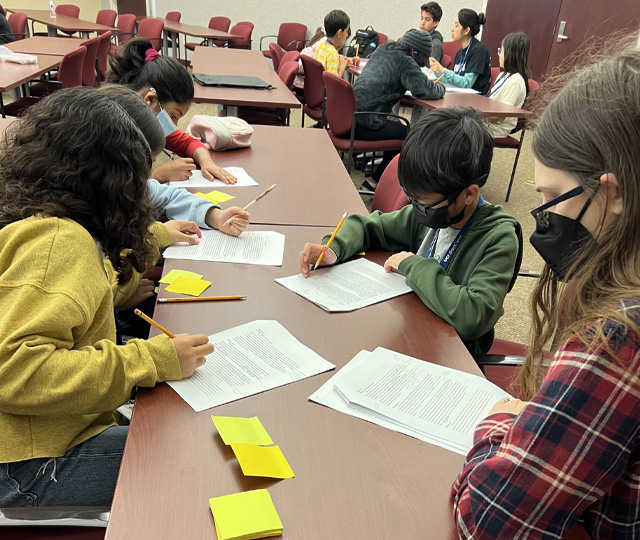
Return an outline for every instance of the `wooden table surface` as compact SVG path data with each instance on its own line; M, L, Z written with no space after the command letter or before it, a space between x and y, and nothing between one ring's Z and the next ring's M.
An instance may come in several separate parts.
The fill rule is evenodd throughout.
M164 29L170 32L182 34L193 37L200 37L204 39L216 39L229 41L242 38L242 36L235 35L230 33L201 26L182 23L158 17L145 17L148 18L155 18L164 22Z
M336 372L329 372L197 414L166 385L139 393L121 468L106 539L173 539L180 538L215 539L215 530L207 498L252 489L268 487L284 526L283 538L327 539L456 538L449 488L462 466L462 456L307 401L308 397ZM328 313L274 282L274 278L298 273L298 253L304 242L318 238L319 228L260 226L252 230L275 230L286 234L284 264L276 267L168 260L164 271L176 268L198 271L213 282L211 294L231 292L249 295L245 302L157 305L154 318L174 332L200 332L210 334L258 319L275 319L307 346L340 368L361 350L382 346L430 361L477 374L481 374L452 328L430 312L413 293L350 313ZM258 416L277 445L281 447L297 477L283 481L243 476L230 449L221 443L209 415ZM382 263L388 254L373 252L368 256Z
M63 56L81 45L87 40L76 38L50 37L36 36L6 44L4 45L16 53Z
M224 204L244 206L275 182L279 186L249 209L252 223L325 226L335 227L344 212L367 214L367 210L356 190L325 130L318 129L264 126L255 125L250 148L211 153L214 161L221 166L232 166L243 167L260 185L256 187L228 188L223 187L207 188L191 188L192 192L207 192L216 189L233 195L237 198Z
M10 12L14 13L18 12L26 14L27 18L52 28L70 32L88 32L117 31L117 28L111 27L93 22L75 18L60 14L57 14L55 18L50 17L50 13L48 9L33 9L11 8L5 8Z
M431 110L450 107L472 107L487 116L503 118L510 117L520 117L522 118L532 116L533 113L524 109L514 107L478 94L473 94L446 92L443 98L438 100L423 100L412 97L407 98L416 104Z
M195 93L194 101L198 103L215 103L223 105L263 107L272 108L300 108L301 104L274 71L270 69L269 64L260 51L199 46L195 48L192 60L192 68L194 73L198 73L222 75L234 75L255 76L272 85L274 89L263 89L204 87L194 81Z
M0 76L0 92L5 92L13 89L57 67L60 63L62 57L49 55L37 55L37 64L19 64L11 62L7 62L1 63Z

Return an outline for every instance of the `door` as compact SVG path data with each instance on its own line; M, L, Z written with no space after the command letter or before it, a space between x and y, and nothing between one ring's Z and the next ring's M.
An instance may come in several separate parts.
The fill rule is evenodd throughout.
M563 0L537 0L533 2L529 0L489 0L486 9L486 17L487 21L483 28L481 38L483 43L488 47L491 54L492 66L498 67L498 60L497 49L505 35L512 32L521 31L525 32L531 40L531 46L528 64L533 74L533 78L539 81L546 69L555 34L554 30ZM575 0L578 2L586 0Z
M560 12L558 16L556 30L549 56L546 71L547 75L573 52L577 53L581 49L588 51L593 45L594 40L605 40L614 32L621 30L632 30L637 31L640 26L640 0L611 0L607 1L599 0L562 0ZM624 32L624 36L631 35Z

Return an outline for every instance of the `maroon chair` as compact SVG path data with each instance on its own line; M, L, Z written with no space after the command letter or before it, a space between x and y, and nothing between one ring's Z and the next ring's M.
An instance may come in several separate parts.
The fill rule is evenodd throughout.
M100 35L100 42L98 48L97 57L98 79L98 85L103 84L106 79L108 55L110 49L112 33L110 30Z
M233 26L230 33L241 37L241 39L236 39L229 42L228 46L229 48L244 49L251 49L251 38L254 27L253 23L246 21L240 22Z
M274 71L278 71L283 55L282 49L275 43L270 43L269 48L271 52L271 56L270 57L272 61L273 65Z
M175 22L180 22L181 16L181 12L175 11L171 11L166 14L165 19Z
M111 27L115 27L117 15L116 11L108 9L102 9L104 10L99 10L96 19L96 23L102 25ZM101 34L105 32L102 31L97 33Z
M378 32L378 46L379 46L387 42L388 41L388 37L387 35L380 32Z
M498 67L491 67L490 85L490 89L493 86L496 80L500 73L500 68Z
M283 55L280 61L280 65L281 65L287 62L291 62L292 61L297 63L300 58L300 54L299 51L295 50L293 51L289 51L283 54ZM279 68L277 71L278 71L279 74Z
M457 52L462 46L457 42L443 42L443 54L448 56L454 60ZM444 64L442 64L444 68Z
M55 7L55 11L57 15L62 15L74 18L79 18L80 8L77 6L69 4L61 4ZM48 36L48 32L34 32L34 21L32 21L32 36ZM62 37L70 36L76 32L70 32L62 31L67 35Z
M324 68L322 64L313 58L303 54L300 58L302 62L304 74L304 96L305 102L303 108L302 120L301 124L304 128L304 116L306 115L317 121L324 127L324 104L325 92L323 76Z
M39 96L43 97L56 90L62 88L68 88L82 85L83 65L86 56L87 48L82 45L77 48L64 55L60 63L56 81L46 81L35 84L28 89L33 97L23 97L5 106L5 114L11 116L19 116L31 106L38 102L40 98L34 96Z
M447 54L443 54L443 57L441 65L446 69L452 69L453 67L453 58Z
M276 38L276 43L284 52L287 51L296 50L300 51L304 48L307 26L299 23L282 23L279 28L278 35L265 35L260 38L260 49L262 50L263 39L271 38ZM269 50L263 50L262 52L265 57L271 58L271 49L269 46Z
M217 30L223 32L228 32L231 22L229 18L222 16L218 16L216 17L211 17L209 21L208 28L210 29ZM206 39L198 43L185 43L185 58L187 58L187 50L194 51L196 46L200 45L203 46L207 44L207 40ZM223 40L213 40L213 45L220 47L224 46L227 42Z
M137 36L147 38L151 43L156 51L159 51L162 46L162 35L164 24L162 20L156 19L142 19L138 24L138 29Z
M82 44L87 50L84 62L83 61L82 81L82 85L85 86L95 87L97 80L96 73L97 75L97 56L101 41L101 36L96 36L83 42Z
M378 210L384 213L400 210L409 203L407 198L399 184L398 175L398 167L399 155L394 157L384 171L375 190L372 203L372 211Z
M117 27L119 31L116 37L118 45L122 45L132 37L135 36L136 14L119 14L117 21ZM115 53L118 47L114 44L110 52Z
M27 18L26 14L22 13L13 13L9 15L8 20L10 26L15 39L15 41L21 40L26 37L27 26Z
M351 84L345 80L325 70L323 77L326 93L326 118L329 126L328 133L335 148L343 154L348 152L347 172L350 173L354 152L373 153L388 150L400 150L405 140L395 139L372 141L355 140L356 117L362 115L373 115L397 118L409 128L409 122L404 118L393 114L362 111L357 111L355 95Z
M170 33L167 43L169 49L172 49L173 45L172 39L176 39L177 44L177 48L178 58L180 58L179 34ZM181 12L175 11L171 11L166 14L165 19L169 21L176 22L180 22L181 16Z
M511 131L511 135L521 131L521 133L519 140L509 135L503 138L494 138L494 147L499 148L507 148L516 150L516 154L506 196L505 202L508 202L510 195L514 179L527 125L525 119L519 118L515 128ZM527 110L530 103L530 97L539 89L540 85L538 82L532 79L528 79L529 92L525 101L523 108Z

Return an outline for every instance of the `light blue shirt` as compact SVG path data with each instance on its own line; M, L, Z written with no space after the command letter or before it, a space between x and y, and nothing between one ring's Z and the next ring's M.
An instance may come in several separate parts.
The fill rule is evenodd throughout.
M157 217L165 215L168 219L187 220L195 222L200 228L212 228L205 223L206 214L211 207L220 208L220 207L201 197L194 195L183 189L177 188L168 184L162 184L154 179L148 179L148 185L151 204L155 211Z

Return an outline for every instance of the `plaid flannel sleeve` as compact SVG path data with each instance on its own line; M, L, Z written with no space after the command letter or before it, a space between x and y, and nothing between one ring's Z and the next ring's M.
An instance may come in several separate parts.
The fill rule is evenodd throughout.
M452 487L458 531L462 539L561 538L589 508L590 523L598 522L601 534L608 527L611 532L602 537L616 538L629 537L630 524L638 521L638 500L640 493L637 471L632 475L628 469L633 453L638 451L640 395L637 378L640 356L637 337L628 335L624 329L612 328L606 335L621 362L611 359L601 347L589 350L575 339L568 341L558 352L539 392L517 417L509 414L495 414L482 421L476 428L473 447L458 478ZM623 528L624 536L615 535Z

